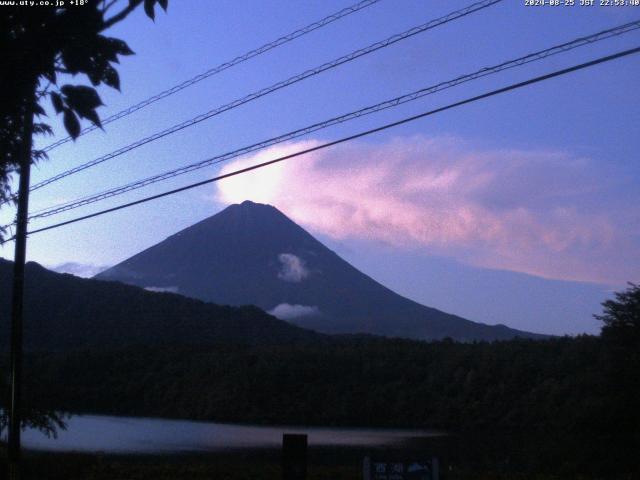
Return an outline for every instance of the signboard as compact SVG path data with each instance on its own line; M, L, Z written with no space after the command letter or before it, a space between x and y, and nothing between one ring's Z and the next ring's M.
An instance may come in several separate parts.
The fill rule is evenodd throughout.
M305 480L307 476L307 434L284 434L283 436L282 462L283 474L283 480Z
M363 464L363 480L439 480L439 466L438 459L434 458L424 461L387 461L377 458L365 457Z

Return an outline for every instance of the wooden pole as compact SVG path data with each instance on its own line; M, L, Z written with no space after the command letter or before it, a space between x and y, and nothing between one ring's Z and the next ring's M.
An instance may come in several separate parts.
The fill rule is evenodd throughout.
M24 119L20 157L20 171L16 225L14 267L12 297L11 324L10 366L11 374L11 391L10 395L8 445L9 476L10 480L19 480L20 476L21 441L20 437L21 429L21 400L23 351L22 347L23 339L23 319L24 285L26 253L29 191L33 125L35 93L37 82L33 82L25 107Z

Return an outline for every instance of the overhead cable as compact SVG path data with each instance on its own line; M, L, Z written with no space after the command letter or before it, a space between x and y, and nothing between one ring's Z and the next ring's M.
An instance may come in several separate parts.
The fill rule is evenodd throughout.
M608 29L514 59L442 82L437 84L323 121L244 147L194 163L158 174L98 193L86 196L34 212L29 218L34 219L47 217L113 197L162 181L238 157L339 124L404 104L449 88L496 73L544 59L548 57L639 29L640 20Z
M590 61L517 83L441 107L358 133L287 155L198 182L117 206L33 230L27 234L34 234L50 230L127 208L215 182L262 168L277 163L363 137L411 122L464 105L541 82L573 72L634 54L640 53L640 46ZM14 236L6 241L15 240Z
M214 109L120 148L108 154L102 156L53 176L33 185L29 191L34 191L59 180L119 156L149 143L197 124L208 119L301 81L389 46L401 41L463 17L503 1L504 0L483 0L428 22L365 47L279 82Z
M332 23L337 20L366 8L382 0L363 0L286 35L216 66L138 103L111 115L101 121L103 126L118 120L206 79L244 62ZM47 152L72 140L71 136L67 136L47 146L43 150ZM83 135L99 128L92 124L81 131L79 135Z

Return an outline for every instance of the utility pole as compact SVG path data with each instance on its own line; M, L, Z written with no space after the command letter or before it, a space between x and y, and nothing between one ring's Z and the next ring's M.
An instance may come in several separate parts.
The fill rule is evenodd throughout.
M20 439L21 429L21 404L22 372L23 314L25 270L30 176L33 125L35 94L37 83L37 77L28 87L24 109L23 129L20 156L20 171L16 225L14 267L12 297L10 363L11 375L8 444L9 480L19 480L20 474L21 443Z

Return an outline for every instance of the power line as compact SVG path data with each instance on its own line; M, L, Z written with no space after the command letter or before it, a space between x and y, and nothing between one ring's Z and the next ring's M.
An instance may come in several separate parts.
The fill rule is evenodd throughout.
M32 219L48 217L138 189L146 186L235 158L279 143L306 135L310 133L406 103L464 83L509 69L526 64L626 33L640 28L640 20L618 26L539 51L464 75L370 106L265 140L254 144L185 166L155 175L95 194L36 211L29 217Z
M640 46L607 56L598 58L594 60L520 82L432 110L355 134L284 156L241 169L209 179L134 201L62 222L30 231L29 234L39 233L134 206L201 186L245 173L296 157L366 136L398 126L457 107L504 93L580 70L627 56L640 52ZM16 237L6 240L12 241Z
M479 11L504 0L483 0L403 32L350 53L339 58L303 72L258 91L180 123L130 144L119 149L37 183L30 188L31 192L66 177L79 172L128 152L149 143L199 123L212 117L242 105L326 71L416 35Z
M108 117L102 120L102 126L106 125L129 115L195 84L214 75L285 44L345 17L377 3L382 0L363 0L295 31L234 58L193 77ZM67 136L45 147L43 151L48 152L59 146L71 141L73 137ZM99 128L92 124L81 131L80 136Z

